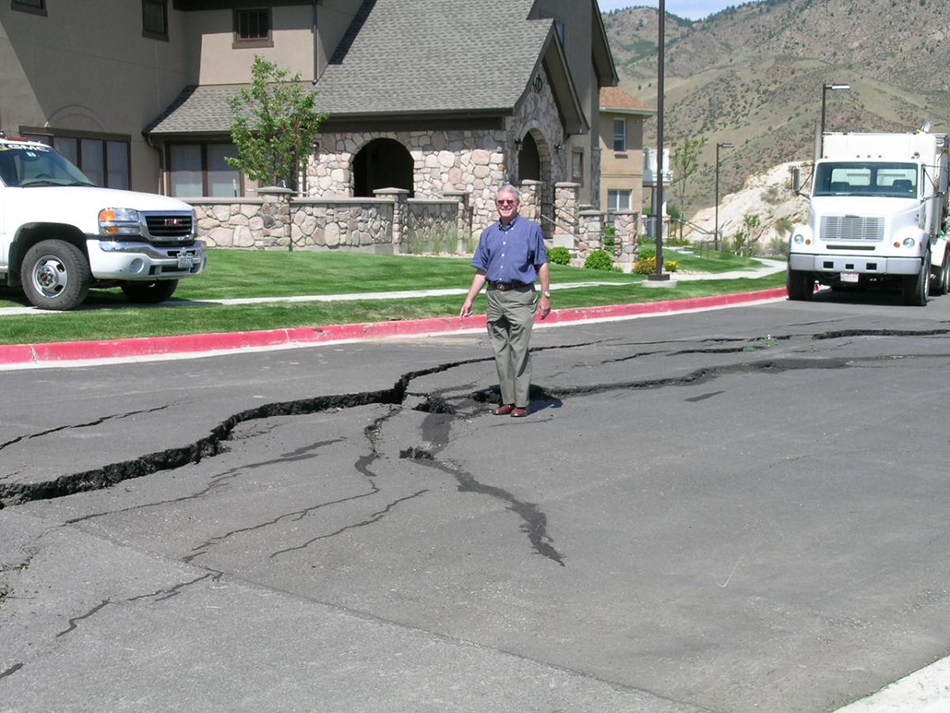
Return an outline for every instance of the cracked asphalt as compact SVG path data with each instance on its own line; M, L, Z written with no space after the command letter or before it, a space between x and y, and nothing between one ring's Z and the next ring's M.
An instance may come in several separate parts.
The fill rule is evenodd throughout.
M4 403L0 448L0 711L303 711L823 711L848 703L947 655L950 620L947 490L950 297L935 298L925 310L901 307L896 296L874 294L861 298L823 293L812 303L782 303L537 331L534 338L533 414L522 420L492 417L494 370L486 338L470 334L117 366L0 373Z

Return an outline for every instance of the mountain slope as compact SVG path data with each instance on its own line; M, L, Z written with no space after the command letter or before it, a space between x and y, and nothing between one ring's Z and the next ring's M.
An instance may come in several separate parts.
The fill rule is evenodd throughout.
M827 92L826 128L830 130L871 131L915 130L927 118L935 131L946 131L950 114L950 17L944 0L765 0L725 10L697 23L667 14L664 143L674 149L686 137L707 136L701 172L693 179L685 208L690 210L713 203L715 142L733 142L736 149L722 151L721 183L722 194L739 188L747 176L765 171L781 162L812 159L821 110L822 85L826 82L851 84L851 90ZM649 8L628 8L603 15L623 89L654 107L656 103L657 10ZM655 120L647 123L645 145L655 144Z

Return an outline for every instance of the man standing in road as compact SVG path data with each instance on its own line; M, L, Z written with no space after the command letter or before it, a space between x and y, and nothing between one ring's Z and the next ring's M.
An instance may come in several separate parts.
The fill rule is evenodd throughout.
M534 282L540 278L542 291L540 301L541 318L545 319L551 311L549 265L541 228L538 224L519 216L520 194L513 186L505 184L497 193L496 204L500 219L483 231L471 264L477 270L460 313L461 319L470 316L473 301L486 283L488 305L487 326L494 353L501 394L501 406L491 412L496 415L527 416L529 412L529 390L531 371L529 341L539 301Z

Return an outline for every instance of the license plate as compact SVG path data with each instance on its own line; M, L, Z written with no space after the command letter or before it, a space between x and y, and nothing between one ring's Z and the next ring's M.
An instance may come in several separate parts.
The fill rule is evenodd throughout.
M191 269L194 264L194 256L189 254L180 254L178 257L178 269Z
M842 272L840 275L840 281L844 283L859 283L859 273L849 272Z

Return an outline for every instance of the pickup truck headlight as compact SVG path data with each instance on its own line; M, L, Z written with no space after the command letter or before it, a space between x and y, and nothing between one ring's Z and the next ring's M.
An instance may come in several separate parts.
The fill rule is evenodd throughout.
M107 208L99 211L99 224L100 234L109 236L124 235L142 235L142 222L140 214L137 210L122 208Z

